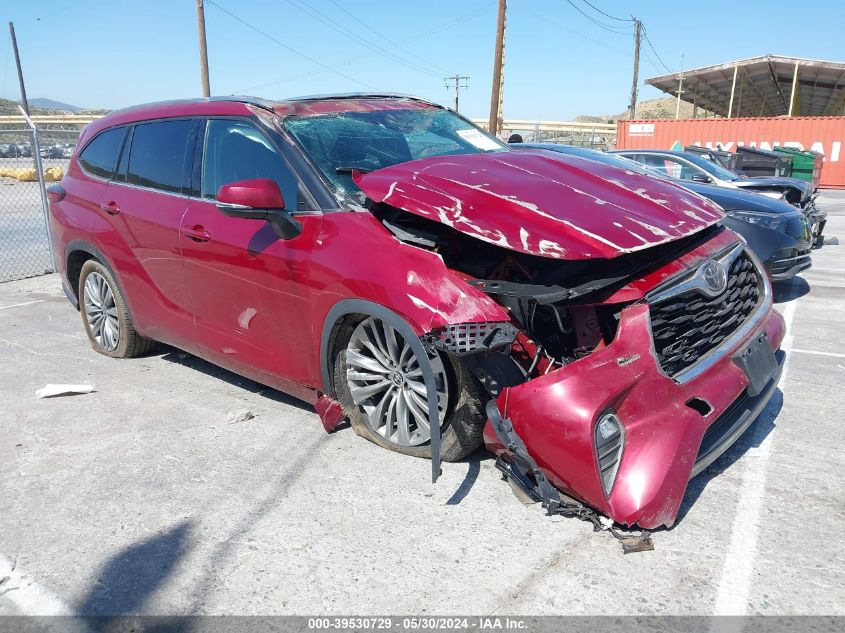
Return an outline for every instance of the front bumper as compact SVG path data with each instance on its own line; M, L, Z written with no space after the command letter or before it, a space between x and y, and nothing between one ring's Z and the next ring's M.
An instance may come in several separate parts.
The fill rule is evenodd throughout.
M751 423L774 391L778 379L774 378L757 398L744 398L749 381L741 368L732 361L732 354L749 340L765 330L774 350L778 349L784 335L784 320L769 307L754 328L703 372L681 384L663 375L653 355L648 305L635 304L623 309L616 338L610 345L556 371L503 391L496 402L502 416L509 419L530 454L553 485L620 523L648 528L673 525L689 479L724 452ZM598 474L598 459L594 445L594 424L602 414L613 409L625 427L625 442L614 484L606 495ZM488 423L484 431L485 443L495 453L508 459L508 452ZM702 444L710 428L709 444ZM702 455L702 446L710 446Z
M803 271L810 268L812 264L810 249L787 248L776 251L770 258L765 261L765 267L770 279L774 282L791 278Z

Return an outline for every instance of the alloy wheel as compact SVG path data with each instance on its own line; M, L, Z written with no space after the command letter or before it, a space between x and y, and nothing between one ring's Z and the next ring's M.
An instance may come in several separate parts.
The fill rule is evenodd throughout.
M114 351L118 345L120 331L116 304L114 295L106 279L100 273L92 272L87 276L84 286L84 304L85 316L92 335L98 345L107 351Z
M347 384L353 400L362 410L370 427L385 439L401 446L417 446L430 441L429 411L426 388L418 358L410 346L395 329L380 320L370 317L360 323L353 332L346 351ZM442 360L438 354L431 354L429 359L435 378L440 424L443 424L448 403L448 380Z

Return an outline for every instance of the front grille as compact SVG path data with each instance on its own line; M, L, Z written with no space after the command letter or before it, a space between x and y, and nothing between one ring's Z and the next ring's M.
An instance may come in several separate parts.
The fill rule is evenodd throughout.
M736 330L752 315L761 297L761 282L753 262L743 251L730 265L726 289L718 296L711 298L694 290L652 303L650 307L652 332L657 359L664 373L671 377L694 365L713 350Z

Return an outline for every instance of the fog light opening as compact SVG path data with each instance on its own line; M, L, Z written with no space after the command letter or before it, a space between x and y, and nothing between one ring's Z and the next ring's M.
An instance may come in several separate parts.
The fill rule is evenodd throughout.
M702 417L706 417L713 411L713 407L706 400L696 397L695 397L685 402L686 406L694 410L699 413Z
M614 412L606 412L596 422L594 435L599 473L605 495L609 495L613 487L621 459L624 442L624 429L620 420Z

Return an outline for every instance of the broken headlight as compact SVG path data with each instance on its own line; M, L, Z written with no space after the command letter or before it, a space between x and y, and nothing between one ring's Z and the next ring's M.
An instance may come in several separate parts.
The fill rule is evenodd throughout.
M621 422L616 414L611 411L602 415L596 423L594 436L600 476L605 494L609 495L615 480L621 459L624 442L624 430Z

